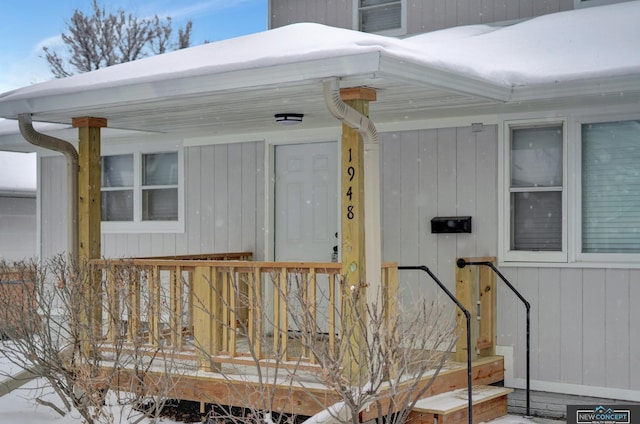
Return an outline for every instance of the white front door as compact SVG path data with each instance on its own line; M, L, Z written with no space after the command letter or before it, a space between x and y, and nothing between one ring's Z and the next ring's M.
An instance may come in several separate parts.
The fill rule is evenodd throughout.
M337 143L333 142L276 146L275 151L275 200L275 261L308 261L327 262L331 261L334 246L338 246L338 204Z
M332 254L339 244L338 233L338 218L339 210L338 199L337 142L318 143L277 146L275 150L275 261L331 262ZM329 277L325 275L317 275L315 329L304 329L305 332L329 333ZM296 288L307 281L301 276L291 275L289 279L289 292L290 317L288 323L289 331L297 332L303 331L300 310L310 310L309 305L305 307L300 304L300 299L292 293L300 293ZM334 293L336 300L339 286L335 284ZM334 284L338 277L333 277Z

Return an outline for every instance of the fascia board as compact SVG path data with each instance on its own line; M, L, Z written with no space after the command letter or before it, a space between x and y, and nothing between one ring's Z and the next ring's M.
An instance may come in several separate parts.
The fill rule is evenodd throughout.
M0 100L0 117L15 118L21 113L60 113L69 112L82 113L82 109L107 109L111 106L126 104L132 105L141 104L172 98L186 98L234 90L249 90L281 84L293 85L316 80L320 80L330 77L345 77L361 75L374 75L380 68L380 52L369 52L356 55L349 55L225 72L217 74L192 75L106 87L98 86L81 90L70 88L51 94L33 92L21 97L17 92L14 98Z
M489 82L471 78L467 76L426 66L403 59L382 55L380 62L380 75L396 81L403 81L412 84L430 87L468 96L499 102L508 102L511 98L511 87L494 84Z
M514 86L511 101L516 102L520 102L540 100L548 100L587 96L603 96L612 95L616 96L625 95L640 95L640 74L587 79L525 86Z

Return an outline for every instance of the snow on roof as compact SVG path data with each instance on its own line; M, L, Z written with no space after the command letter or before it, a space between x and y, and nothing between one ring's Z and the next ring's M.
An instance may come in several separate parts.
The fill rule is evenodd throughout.
M506 87L591 78L602 78L640 73L640 26L637 22L640 12L640 0L612 5L589 8L543 16L506 27L477 26L461 27L424 34L403 39L398 39L308 23L296 24L264 32L194 47L102 69L93 72L33 85L0 95L0 102L58 94L85 89L118 87L141 82L153 82L177 78L211 74L371 52L376 52L464 76L468 76Z
M594 7L546 15L510 26L502 27L475 26L461 27L424 34L405 39L406 42L423 46L430 55L438 58L441 66L498 83L513 86L635 74L640 73L640 26L637 21L640 16L640 0L607 6Z

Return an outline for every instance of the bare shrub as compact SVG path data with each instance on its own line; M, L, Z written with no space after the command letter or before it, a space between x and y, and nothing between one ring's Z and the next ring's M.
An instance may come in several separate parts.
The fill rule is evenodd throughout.
M133 265L121 266L111 274L100 272L95 268L86 264L79 266L72 263L60 255L43 266L31 260L12 264L0 262L0 277L10 281L0 285L11 284L11 290L0 290L1 329L7 339L0 344L0 354L19 367L30 371L36 377L43 378L57 394L63 406L58 407L48 402L39 402L53 407L62 415L76 409L87 423L112 422L118 418L118 412L109 407L109 400L129 408L119 409L128 414L127 421L138 419L141 413L129 412L133 409L144 409L145 415L153 419L157 418L168 393L180 372L161 343L156 343L156 350L150 351L139 337L127 337L127 322L122 316L122 304L131 301L127 277L140 272ZM122 369L133 369L135 377L126 385L120 381ZM153 393L145 389L149 378L154 378Z
M286 283L277 275L263 278L265 283L255 277L241 279L231 273L229 279L231 287L224 293L220 286L209 281L210 289L223 307L231 311L236 323L232 326L215 311L207 309L207 303L198 297L194 305L222 328L235 332L246 343L245 362L227 361L199 346L199 353L216 366L216 371L229 382L231 405L241 405L244 409L240 418L229 408L217 408L211 415L217 420L231 422L279 423L293 420L285 399L295 393L297 403L313 403L322 411L309 420L359 424L361 412L374 408L376 416L390 423L404 423L415 402L427 391L442 368L456 341L454 314L436 301L421 301L413 305L402 306L397 303L395 296L391 299L378 295L375 301L365 301L365 287L352 290L343 288L339 275L340 302L325 290L310 296L307 277L302 274L289 274ZM319 298L332 299L325 309L319 308ZM229 301L229 291L236 293L235 305ZM241 310L253 310L248 320ZM272 300L263 294L271 290L274 294ZM333 323L327 334L326 322Z

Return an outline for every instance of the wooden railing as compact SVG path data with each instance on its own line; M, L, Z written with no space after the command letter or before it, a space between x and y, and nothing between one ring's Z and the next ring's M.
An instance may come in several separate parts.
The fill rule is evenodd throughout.
M205 370L216 370L221 363L245 360L258 360L276 357L281 361L299 360L313 364L316 360L310 351L311 339L322 339L329 349L335 349L340 334L341 282L341 263L311 263L259 262L235 259L239 257L246 259L251 255L241 254L222 254L223 260L210 260L199 257L179 258L153 258L111 261L101 260L91 262L102 277L105 289L103 316L105 336L114 343L124 341L141 346L170 348L175 351L196 352L200 367ZM395 299L397 292L397 264L384 264L383 269L382 294L388 299Z

